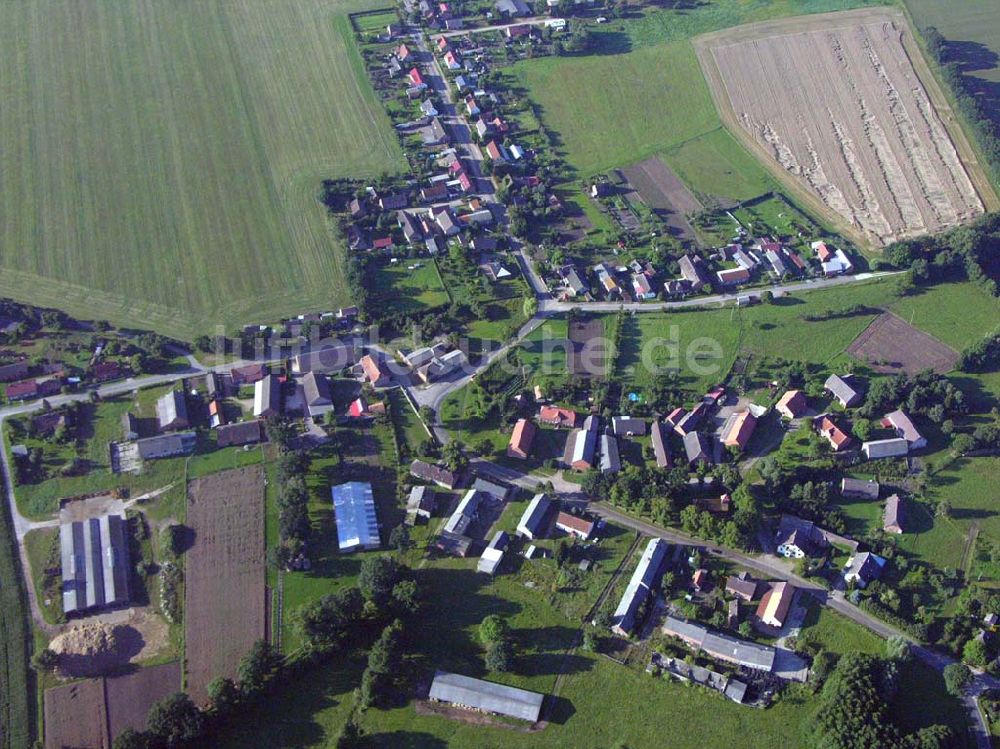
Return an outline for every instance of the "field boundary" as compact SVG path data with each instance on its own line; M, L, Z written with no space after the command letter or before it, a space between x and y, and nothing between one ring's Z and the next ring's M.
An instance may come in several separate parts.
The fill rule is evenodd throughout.
M898 8L880 7L790 17L747 24L701 35L691 40L720 118L730 134L753 153L770 174L787 190L857 245L871 251L880 249L860 231L835 212L778 163L755 138L741 126L729 97L722 74L712 54L713 47L730 40L745 40L749 37L761 37L778 32L791 33L837 28L830 20L843 20L846 25L889 20L900 23L903 49L909 63L926 92L931 105L952 141L963 167L987 210L997 204L997 197L950 105L941 92L938 80L932 75L920 48L915 41L914 32L908 17Z

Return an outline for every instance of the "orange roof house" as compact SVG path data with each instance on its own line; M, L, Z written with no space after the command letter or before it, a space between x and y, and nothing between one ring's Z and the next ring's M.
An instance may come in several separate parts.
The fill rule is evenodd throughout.
M517 421L511 435L507 450L508 457L517 458L524 460L528 458L536 431L535 425L526 419L522 418Z

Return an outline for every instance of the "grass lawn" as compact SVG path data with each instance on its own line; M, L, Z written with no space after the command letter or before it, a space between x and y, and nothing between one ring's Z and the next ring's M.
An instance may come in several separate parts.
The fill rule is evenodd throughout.
M62 615L62 600L55 595L48 596L44 588L44 570L49 562L58 560L58 556L53 558L52 553L53 549L58 548L59 528L34 529L25 536L24 543L27 553L30 567L32 581L43 617L50 624L56 624ZM59 588L58 583L52 592L59 594Z
M568 323L565 317L547 320L522 342L518 352L519 360L530 373L527 379L533 384L549 377L563 381L567 375L567 351L570 344L568 340Z
M959 351L994 331L1000 321L1000 300L990 296L979 287L971 282L956 282L925 287L919 287L911 294L892 303L889 308L906 321L932 335L953 348Z
M392 389L388 395L391 406L393 419L402 439L409 447L415 455L419 445L430 438L422 422L401 389Z
M714 197L737 201L748 200L775 189L776 185L765 170L743 146L721 127L682 143L664 152L661 156L696 195Z
M377 5L367 0L348 0L335 6L321 0L293 0L281 3L221 3L185 7L144 0L125 6L104 0L81 5L47 0L30 4L6 4L0 14L0 44L16 52L0 63L5 105L0 113L0 212L6 217L0 230L0 293L35 304L56 306L83 318L99 317L184 338L261 319L328 308L347 301L341 248L316 197L323 178L376 176L405 166L399 143L366 78L346 13Z
M810 601L802 631L822 644L823 649L841 655L850 652L864 652L882 656L885 652L885 644L884 640L868 630L821 605L815 600Z
M375 305L385 307L397 312L417 312L448 304L450 300L435 263L426 259L409 262L404 258L399 263L380 265L373 272L374 278L369 286L376 292ZM408 268L418 264L419 268L412 270Z

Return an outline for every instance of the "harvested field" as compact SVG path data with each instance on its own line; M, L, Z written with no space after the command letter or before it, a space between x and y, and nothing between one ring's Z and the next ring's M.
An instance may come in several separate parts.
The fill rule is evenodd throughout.
M645 204L670 227L674 236L693 241L697 238L687 217L701 211L702 207L698 200L669 167L659 157L653 157L621 170Z
M188 692L197 703L205 704L207 684L217 676L234 676L239 662L256 640L264 639L266 626L264 523L264 473L260 465L213 474L191 482L188 492L187 523L193 533L193 544L186 554L185 627L185 662Z
M953 371L959 358L958 353L935 338L912 326L896 315L887 312L875 319L850 345L847 350L852 355L870 364L874 370L883 373L899 373L914 374L927 368L942 374Z
M929 95L927 86L937 84L919 79L909 52L916 49L901 12L880 9L809 16L730 29L698 39L699 54L724 118L743 132L745 142L785 171L814 204L821 204L855 235L879 247L906 237L936 232L962 223L985 211L976 186L987 190L962 133L949 133L936 106L941 94Z
M44 698L45 749L63 749L68 746L77 749L106 749L111 746L107 734L106 707L103 679L92 679L46 690Z
M145 729L147 714L154 703L180 690L181 686L181 666L179 660L174 662L140 669L133 673L116 677L110 677L105 680L105 692L108 727L112 741L123 731L129 727L140 731Z
M175 662L139 669L132 673L114 677L82 680L69 685L48 689L44 696L45 742L46 749L108 749L119 734L130 727L140 731L145 729L147 715L152 704L181 689L181 663Z
M567 354L569 374L589 377L604 377L607 370L608 362L608 355L603 324L600 318L586 320L575 320L569 324L568 336L571 346Z

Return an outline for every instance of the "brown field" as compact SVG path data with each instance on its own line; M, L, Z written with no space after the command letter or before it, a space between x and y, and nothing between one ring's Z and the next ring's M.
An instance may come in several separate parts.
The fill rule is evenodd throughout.
M181 686L181 666L179 660L165 664L142 668L130 674L106 678L105 689L108 727L112 740L128 727L141 731L145 729L148 712L154 703L180 690Z
M106 706L103 679L91 679L45 690L44 701L45 749L63 749L68 746L74 749L107 749L111 745L107 735Z
M732 130L802 195L853 237L878 247L906 237L938 232L977 216L996 200L965 138L946 109L943 98L918 51L902 14L886 8L794 18L730 29L699 38L695 45L720 112Z
M569 324L568 336L571 346L567 353L567 364L570 374L588 377L604 377L608 364L608 358L604 338L604 328L600 317L588 320L575 320Z
M872 366L875 371L883 373L899 373L914 374L928 368L942 374L952 371L958 362L959 354L935 338L913 327L896 315L886 312L875 319L849 346L847 352Z
M181 675L180 662L176 662L141 668L131 673L118 676L83 680L64 686L48 689L44 694L45 749L107 749L126 727L144 731L149 710L155 702L181 689Z
M256 640L264 639L266 628L264 522L264 475L261 466L252 466L211 475L191 482L188 493L187 523L193 532L193 544L186 554L185 625L185 661L188 694L200 705L206 701L206 686L217 676L234 676L239 662Z
M694 195L664 162L655 156L621 170L645 204L669 226L673 235L694 241L697 237L687 217L700 212L703 208Z

